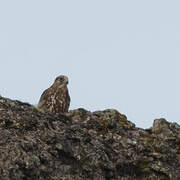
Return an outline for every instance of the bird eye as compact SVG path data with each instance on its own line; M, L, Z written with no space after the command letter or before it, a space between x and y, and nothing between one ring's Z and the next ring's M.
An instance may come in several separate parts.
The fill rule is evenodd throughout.
M63 79L62 77L58 79L62 82L64 81L64 78Z

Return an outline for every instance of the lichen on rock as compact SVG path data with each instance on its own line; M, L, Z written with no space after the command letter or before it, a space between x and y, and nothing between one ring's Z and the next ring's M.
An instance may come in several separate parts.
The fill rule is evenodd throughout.
M129 121L126 116L113 109L109 109L102 111L91 112L81 108L80 109L72 110L65 114L53 114L41 111L35 107L27 103L23 103L19 101L13 101L6 98L0 97L0 179L4 180L11 179L17 180L26 179L41 180L48 179L65 179L69 180L74 179L82 180L87 179L103 180L112 179L128 179L171 179L176 180L180 179L180 126L176 123L171 123L163 119L158 119L154 121L152 128L147 129L137 128L134 123Z

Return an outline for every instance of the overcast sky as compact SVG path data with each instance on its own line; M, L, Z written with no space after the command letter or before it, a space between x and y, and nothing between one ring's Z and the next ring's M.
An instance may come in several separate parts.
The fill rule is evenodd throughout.
M109 108L117 109L120 113L126 114L127 118L139 127L147 128L151 127L154 119L162 117L166 118L168 121L180 123L180 85L179 81L180 73L180 0L153 0L149 1L141 0L53 0L33 0L29 1L21 0L8 0L4 1L0 1L0 94L5 97L16 99L36 105L43 91L51 85L57 75L63 74L69 76L69 89L71 97L71 105L70 109L83 108L91 111L102 110Z

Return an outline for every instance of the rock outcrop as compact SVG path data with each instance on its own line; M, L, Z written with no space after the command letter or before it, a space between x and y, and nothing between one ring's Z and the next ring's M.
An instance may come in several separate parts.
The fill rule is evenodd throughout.
M128 121L125 115L121 114L117 111L111 109L102 111L90 112L84 109L72 110L65 115L61 114L52 114L46 113L27 103L23 103L19 101L13 101L6 98L0 97L0 179L5 180L45 180L101 180L128 180L132 179L145 180L167 179L180 180L180 126L176 123L170 123L164 119L156 119L152 128L146 129L137 128L132 122Z

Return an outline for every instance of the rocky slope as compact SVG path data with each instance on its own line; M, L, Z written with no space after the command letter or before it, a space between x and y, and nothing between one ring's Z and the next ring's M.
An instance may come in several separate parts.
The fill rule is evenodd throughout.
M4 180L8 179L17 180L62 180L88 180L92 179L97 180L112 180L118 179L122 180L137 179L153 180L160 179L171 179L176 180L180 179L180 126L175 123L170 123L163 119L159 119L155 120L152 128L144 130L136 127L133 123L127 120L126 116L121 114L115 110L110 110L91 112L81 109L73 110L65 115L59 114L51 114L45 113L33 106L29 104L11 100L6 98L0 97L0 179Z

